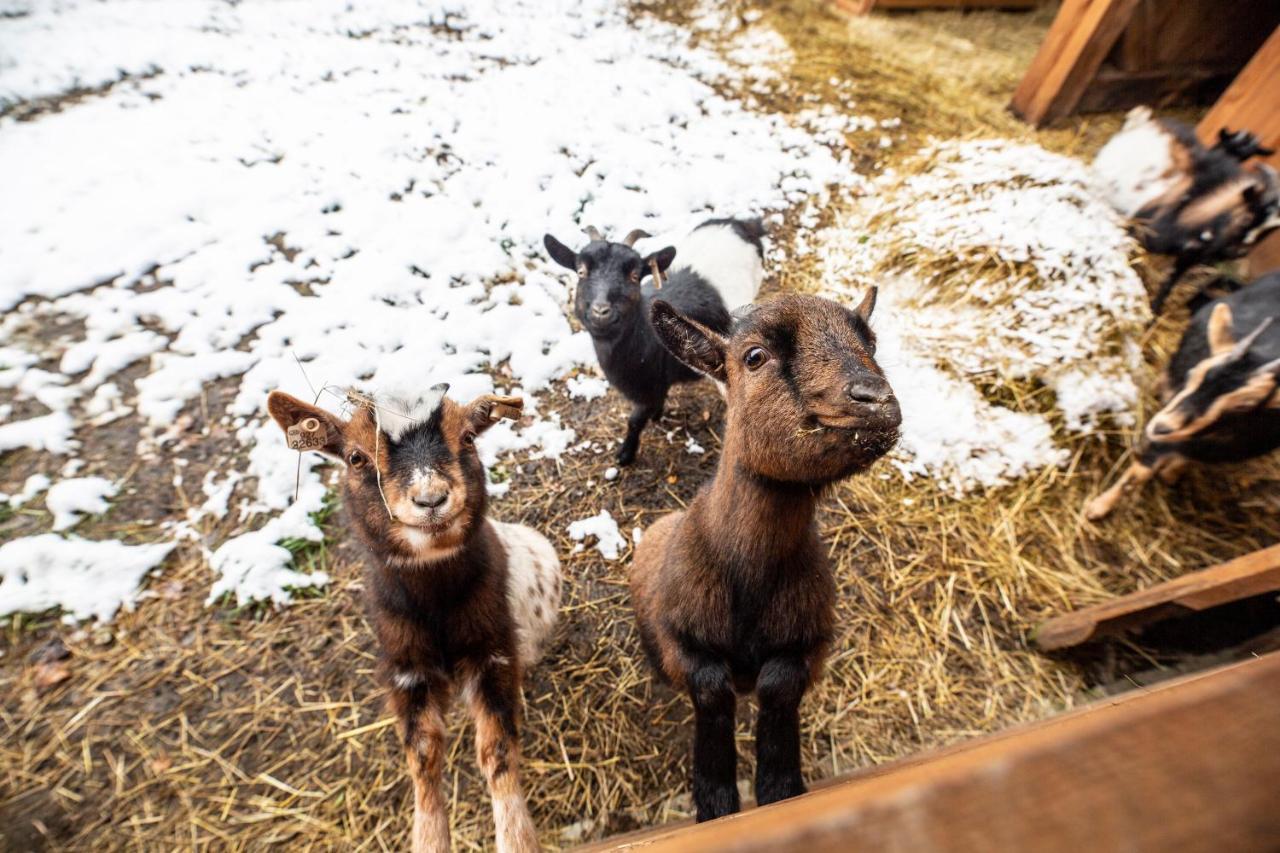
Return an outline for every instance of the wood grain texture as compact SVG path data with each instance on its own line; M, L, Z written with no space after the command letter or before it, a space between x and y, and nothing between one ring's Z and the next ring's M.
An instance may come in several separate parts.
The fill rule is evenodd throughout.
M1089 850L1244 852L1276 850L1280 835L1280 808L1275 807L1280 773L1280 655L1273 654L1098 703L1049 720L858 774L798 798L700 825L662 828L606 841L588 849L681 853L696 851L767 851L815 853L855 850L924 853L1012 850L1072 853Z
M872 9L887 10L932 9L992 9L1023 10L1034 9L1042 0L834 0L834 6L842 11L855 15L868 14Z
M1010 107L1020 117L1038 127L1068 115L1073 111L1132 16L1139 0L1065 0L1038 51L1014 94Z
M1112 635L1166 618L1206 609L1271 591L1280 590L1280 545L1276 545L1218 565L1097 605L1081 609L1047 621L1036 631L1033 639L1040 649L1047 651L1071 647L1105 635Z

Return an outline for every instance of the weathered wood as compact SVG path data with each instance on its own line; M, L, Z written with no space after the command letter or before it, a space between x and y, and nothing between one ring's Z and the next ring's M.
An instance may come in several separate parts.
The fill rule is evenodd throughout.
M1218 565L1097 605L1060 616L1045 622L1035 633L1033 638L1038 647L1046 651L1072 647L1101 636L1112 635L1173 616L1182 615L1280 589L1280 545L1275 545Z
M1062 5L1041 46L1014 94L1010 107L1018 115L1034 125L1041 126L1069 114L1073 111L1132 16L1138 0L1064 0Z
M1121 696L1042 722L864 772L798 798L704 824L666 827L609 840L591 850L716 851L821 853L854 850L924 853L1007 850L1074 853L1084 850L1275 852L1280 834L1280 808L1275 807L1280 776L1280 655L1275 654Z
M1277 27L1212 108L1197 126L1197 133L1207 145L1216 141L1218 130L1224 128L1235 130L1245 128L1256 134L1264 145L1278 151L1265 161L1280 171L1280 27ZM1280 267L1280 234L1273 234L1249 255L1249 275L1255 276Z

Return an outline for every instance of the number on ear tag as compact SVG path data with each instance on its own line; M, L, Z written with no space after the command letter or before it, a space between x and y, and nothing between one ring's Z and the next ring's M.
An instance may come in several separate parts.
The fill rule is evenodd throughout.
M296 450L309 450L323 447L326 443L326 432L317 418L307 418L289 427L286 431L287 443L289 448Z

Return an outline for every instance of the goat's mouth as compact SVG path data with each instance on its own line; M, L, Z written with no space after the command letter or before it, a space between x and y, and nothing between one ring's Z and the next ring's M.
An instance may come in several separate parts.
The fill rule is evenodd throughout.
M454 527L462 513L459 509L448 513L438 515L433 512L429 512L408 514L403 512L396 513L396 521L405 527L414 529L424 533L435 535L445 532Z
M881 431L896 430L901 424L901 413L896 403L857 413L829 414L812 414L813 420L817 426L829 430L845 432L855 432L860 430Z

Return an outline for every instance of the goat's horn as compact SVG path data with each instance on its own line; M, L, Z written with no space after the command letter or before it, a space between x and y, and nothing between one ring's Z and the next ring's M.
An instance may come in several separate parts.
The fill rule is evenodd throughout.
M591 241L603 241L604 238L600 231L594 226L587 225L584 230Z
M1273 318L1267 316L1254 331L1237 343L1232 351L1231 356L1232 360L1241 358L1245 355L1251 346L1255 343L1259 336L1263 334L1273 322Z
M633 246L637 240L651 237L652 235L642 229L634 229L626 235L622 242L625 246Z

